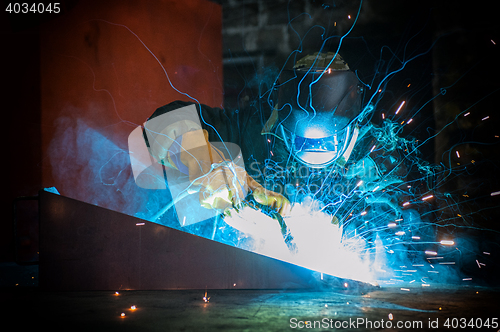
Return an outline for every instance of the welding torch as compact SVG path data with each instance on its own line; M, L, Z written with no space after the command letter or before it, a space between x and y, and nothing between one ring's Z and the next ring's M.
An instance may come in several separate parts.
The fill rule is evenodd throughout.
M291 254L295 254L298 252L298 248L295 242L290 230L287 225L282 215L270 207L256 202L254 198L249 196L238 206L232 206L238 212L242 207L247 206L268 216L275 220L279 223L282 236Z

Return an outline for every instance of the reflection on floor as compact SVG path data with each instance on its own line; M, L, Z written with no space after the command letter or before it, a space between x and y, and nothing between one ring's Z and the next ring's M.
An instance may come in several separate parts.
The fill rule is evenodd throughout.
M442 285L438 287L415 288L393 287L362 289L325 289L320 291L250 290L117 291L69 292L45 292L35 287L11 287L0 289L5 317L3 324L12 322L18 330L26 327L47 328L53 331L179 331L224 330L277 331L306 328L320 330L348 329L357 331L370 330L430 330L434 331L453 329L465 324L466 330L478 330L479 324L493 331L500 331L500 312L499 289L476 287L462 287Z

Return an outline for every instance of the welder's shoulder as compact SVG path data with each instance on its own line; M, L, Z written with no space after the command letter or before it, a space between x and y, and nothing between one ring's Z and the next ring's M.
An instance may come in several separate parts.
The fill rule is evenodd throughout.
M216 107L211 107L207 105L193 102L191 101L184 101L178 100L169 103L156 109L152 115L147 119L150 120L164 114L171 112L180 110L185 107L194 106L198 114L199 119L202 124L207 124L215 126L221 123L226 123L232 119L232 113L224 109Z
M193 105L199 110L199 104L197 104L193 102L189 102L178 100L176 100L158 108L154 111L154 113L147 119L149 120L164 114L177 110L181 109L188 106Z

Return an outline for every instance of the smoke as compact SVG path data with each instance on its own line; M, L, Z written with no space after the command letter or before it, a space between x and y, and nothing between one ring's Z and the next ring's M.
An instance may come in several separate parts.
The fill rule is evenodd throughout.
M90 126L83 120L79 118L61 117L56 121L56 130L48 150L48 154L53 176L54 184L62 195L123 213L139 217L144 217L156 211L170 199L169 191L147 190L141 188L136 185L131 171L128 150L121 148L103 133ZM79 109L72 109L70 113L78 114Z

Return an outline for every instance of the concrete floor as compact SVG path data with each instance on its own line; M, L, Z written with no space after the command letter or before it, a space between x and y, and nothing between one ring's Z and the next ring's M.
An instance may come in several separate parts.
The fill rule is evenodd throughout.
M489 318L490 331L500 331L500 326L491 329L493 322L500 320L500 289L449 286L443 285L439 287L411 288L403 290L399 287L360 289L331 289L319 291L256 290L208 290L209 302L204 302L205 290L153 291L119 291L118 295L111 291L77 292L45 292L36 287L5 287L0 289L2 326L16 326L16 331L22 331L26 328L46 329L52 331L209 331L215 330L248 331L317 330L388 331L426 330L430 331L453 330L445 327L446 320L457 327L464 323L460 319L466 319L468 325L472 317L474 325ZM415 328L397 328L399 322ZM468 327L460 330L480 330Z

